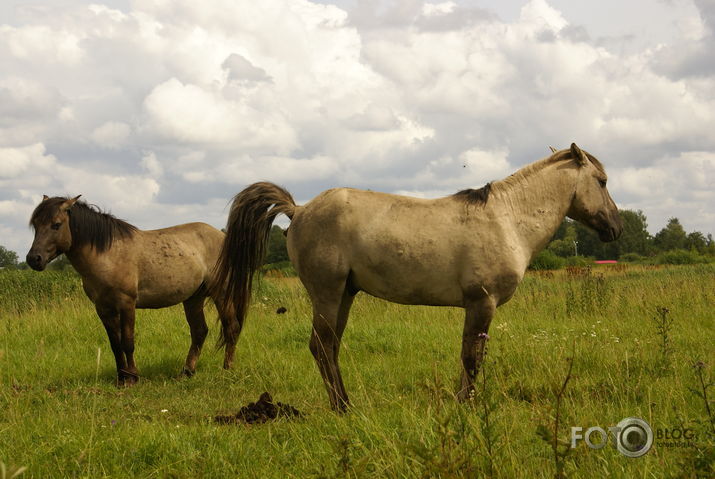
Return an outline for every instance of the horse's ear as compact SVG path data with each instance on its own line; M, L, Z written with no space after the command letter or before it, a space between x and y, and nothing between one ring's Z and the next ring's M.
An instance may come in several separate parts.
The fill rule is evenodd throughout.
M77 201L81 196L82 195L79 195L71 199L66 200L61 206L60 209L64 211L66 211L70 209Z
M574 143L572 143L570 148L572 155L573 159L576 161L579 166L586 166L588 162L588 158L578 146Z
M552 153L556 153L557 152L556 148L552 147L554 146L549 146L549 148Z
M43 202L48 200L50 198L46 195L43 195L43 199L42 200Z

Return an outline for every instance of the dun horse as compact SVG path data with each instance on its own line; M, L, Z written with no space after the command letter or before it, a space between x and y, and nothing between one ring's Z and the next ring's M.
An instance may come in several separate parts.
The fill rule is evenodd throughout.
M131 385L139 379L134 357L135 308L163 308L182 302L191 333L191 344L182 373L189 376L193 375L208 330L204 315L204 303L208 293L206 286L219 254L224 237L222 232L206 224L192 223L151 231L143 231L78 199L44 196L43 201L34 209L30 222L35 231L34 240L26 261L34 270L42 271L48 262L63 253L82 277L83 286L106 330L116 362L118 385ZM221 344L225 346L224 369L231 366L240 327L230 309L220 307L214 294L221 321Z
M233 306L240 321L245 317L255 270L261 265L270 226L276 215L283 213L292 220L287 233L288 254L310 297L313 309L313 325L310 349L317 362L333 408L341 411L350 405L338 365L339 347L354 296L360 291L397 303L462 307L466 310L461 353L462 368L459 400L469 399L482 358L488 329L496 308L511 299L533 257L544 248L566 215L596 230L603 241L617 240L623 228L617 208L606 189L606 173L598 160L572 143L571 148L555 152L551 156L524 167L506 179L489 184L479 189L468 189L443 198L429 200L344 188L327 190L303 206L297 206L287 191L271 183L255 183L236 195L229 214L227 235L214 278L217 285L225 286L226 301Z

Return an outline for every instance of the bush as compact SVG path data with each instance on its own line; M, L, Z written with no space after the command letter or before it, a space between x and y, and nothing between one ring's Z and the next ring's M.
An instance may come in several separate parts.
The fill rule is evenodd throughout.
M566 260L560 257L548 250L544 250L537 255L532 261L528 269L537 270L550 270L559 269L565 266Z
M659 254L656 258L656 264L672 264L676 265L708 263L712 261L707 257L701 255L696 252L679 249L680 250L672 250Z
M292 263L288 260L269 264L265 264L262 268L261 271L268 276L275 275L286 277L291 276L297 276L297 273L293 267Z
M575 266L582 267L591 266L594 262L594 257L578 256L570 256L565 259L566 265L569 266Z
M34 270L0 270L0 319L6 314L19 314L37 307L47 307L72 298L83 298L81 278L73 270L36 272Z
M634 252L628 252L630 253L625 253L621 255L620 254L619 261L620 261L632 263L638 263L646 261L646 257Z

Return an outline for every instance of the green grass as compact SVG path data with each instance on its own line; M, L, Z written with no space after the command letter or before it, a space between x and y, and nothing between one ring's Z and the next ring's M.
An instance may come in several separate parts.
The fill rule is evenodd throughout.
M326 392L307 346L310 330L308 298L296 279L266 279L257 293L231 371L221 370L222 354L213 348L218 328L214 321L195 378L176 379L189 345L189 332L180 307L138 312L136 357L143 381L131 389L114 388L114 361L103 329L76 276L66 273L0 272L0 461L8 466L27 467L24 477L479 477L488 471L483 399L493 403L490 418L494 477L553 477L555 469L551 447L536 433L539 426L553 427L555 390L562 384L574 348L573 374L564 396L559 437L568 441L571 426L611 426L628 416L643 417L654 429L688 427L697 430L696 448L671 448L657 442L646 456L630 460L611 447L593 451L582 444L565 458L565 474L570 477L696 477L695 468L712 467L713 441L705 433L709 425L693 363L705 360L705 375L713 380L715 266L700 265L662 268L595 269L604 279L570 277L564 272L528 275L510 303L499 308L492 324L486 365L488 394L478 394L475 408L456 403L453 396L458 376L463 311L459 309L399 306L359 294L352 311L341 351L341 368L354 409L342 417L329 411ZM212 423L213 415L234 413L265 390L278 401L290 403L305 413L304 419L249 426L220 426ZM669 357L662 359L653 317L662 305L674 319ZM279 305L289 309L285 315L274 314Z

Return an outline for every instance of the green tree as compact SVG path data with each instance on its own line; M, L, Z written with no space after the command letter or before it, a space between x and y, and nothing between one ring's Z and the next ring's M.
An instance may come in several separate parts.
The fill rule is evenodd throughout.
M654 236L654 244L659 251L668 251L676 249L683 249L686 247L687 237L685 231L677 218L674 217L669 219L668 224Z
M707 240L705 249L704 253L713 256L715 256L715 241L713 238L712 234L709 233L707 236Z
M628 210L619 210L619 214L623 222L623 231L621 236L616 242L618 256L627 253L636 253L643 256L650 254L652 239L647 230L647 222L646 217L641 210L636 211Z
M280 227L276 225L273 225L270 232L267 252L264 264L270 264L289 260L286 243L285 231Z
M0 246L0 267L4 267L15 266L18 264L18 255L13 251L7 249L3 246Z
M697 252L701 253L706 253L708 244L708 240L700 231L695 231L688 234L686 238L686 243L685 245L687 249L699 251Z
M553 239L547 247L548 250L561 257L565 257L574 256L576 251L576 245L573 243L577 240L576 227L573 221L565 221L559 228L556 234L561 234L561 239Z

